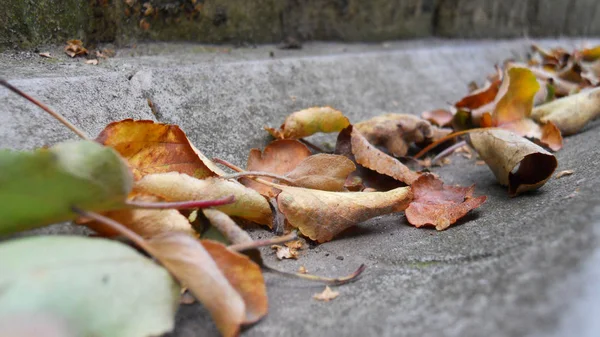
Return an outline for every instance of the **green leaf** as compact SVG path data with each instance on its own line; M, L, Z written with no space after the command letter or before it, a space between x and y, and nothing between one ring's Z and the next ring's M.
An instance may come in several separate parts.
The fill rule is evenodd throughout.
M0 224L0 234L30 229L53 223L74 219L77 215L70 210L72 206L91 211L103 211L123 208L125 200L133 184L132 176L126 164L114 150L91 141L72 141L59 144L50 148L26 152L22 151L0 150Z
M157 336L172 330L179 299L179 287L166 270L126 245L110 240L71 236L45 236L15 240L0 245L0 317L47 314L65 321L71 331L78 336L105 336L116 337Z

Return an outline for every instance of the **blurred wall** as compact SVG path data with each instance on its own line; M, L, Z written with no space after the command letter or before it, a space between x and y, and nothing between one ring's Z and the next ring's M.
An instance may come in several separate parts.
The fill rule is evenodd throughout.
M374 41L435 36L455 38L497 38L531 36L600 36L600 0L208 0L0 0L0 48L26 48L49 43L60 43L75 38L83 39L86 45L102 42L128 43L141 40L182 40L212 43L276 43L285 40L299 41L306 40Z

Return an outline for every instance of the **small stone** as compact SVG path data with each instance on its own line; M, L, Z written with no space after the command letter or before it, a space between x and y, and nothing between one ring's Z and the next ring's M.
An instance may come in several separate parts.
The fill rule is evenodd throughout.
M344 257L342 256L337 256L336 259L339 260L344 260Z

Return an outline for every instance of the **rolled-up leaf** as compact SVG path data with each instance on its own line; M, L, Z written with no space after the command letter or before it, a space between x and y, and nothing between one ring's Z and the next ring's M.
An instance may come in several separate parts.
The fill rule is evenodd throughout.
M544 185L554 172L558 164L556 159L552 154L530 141L510 131L499 129L488 129L470 134L470 143L490 168L500 184L509 187L509 195L513 197L526 191L537 189Z

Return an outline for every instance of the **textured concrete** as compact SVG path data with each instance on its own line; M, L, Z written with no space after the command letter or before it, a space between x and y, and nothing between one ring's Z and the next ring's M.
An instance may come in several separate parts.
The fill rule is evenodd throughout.
M597 336L600 311L600 193L600 176L596 175L600 160L600 122L594 122L582 133L567 139L565 148L556 154L560 169L575 169L574 175L551 180L537 192L510 199L505 188L497 186L488 168L454 155L451 164L434 170L449 184L477 185L476 193L488 195L488 202L457 225L443 232L412 228L400 214L376 218L347 231L334 241L303 250L298 261L277 261L268 249L263 252L269 264L293 272L302 264L312 273L329 276L346 275L364 262L368 267L359 281L338 288L341 297L327 304L311 299L323 286L266 274L271 310L265 320L245 331L246 336L558 336ZM372 45L310 44L301 51L280 51L268 46L251 49L228 49L187 45L143 45L136 49L118 50L118 56L94 67L62 56L57 60L47 60L28 53L0 53L0 75L62 113L94 136L108 122L128 117L153 119L144 99L150 96L160 107L159 121L180 124L194 143L209 157L218 156L243 166L248 150L268 141L262 125L276 126L292 111L314 105L331 105L347 113L353 123L387 111L415 113L443 106L462 97L470 80L482 80L501 60L523 56L530 41L478 42L429 41ZM0 146L23 149L55 143L73 137L67 130L19 97L0 88ZM180 308L175 336L211 336L217 333L205 310L198 304ZM571 47L582 41L541 41ZM263 229L251 229L254 237L269 236ZM316 142L332 142L333 137L316 137Z

